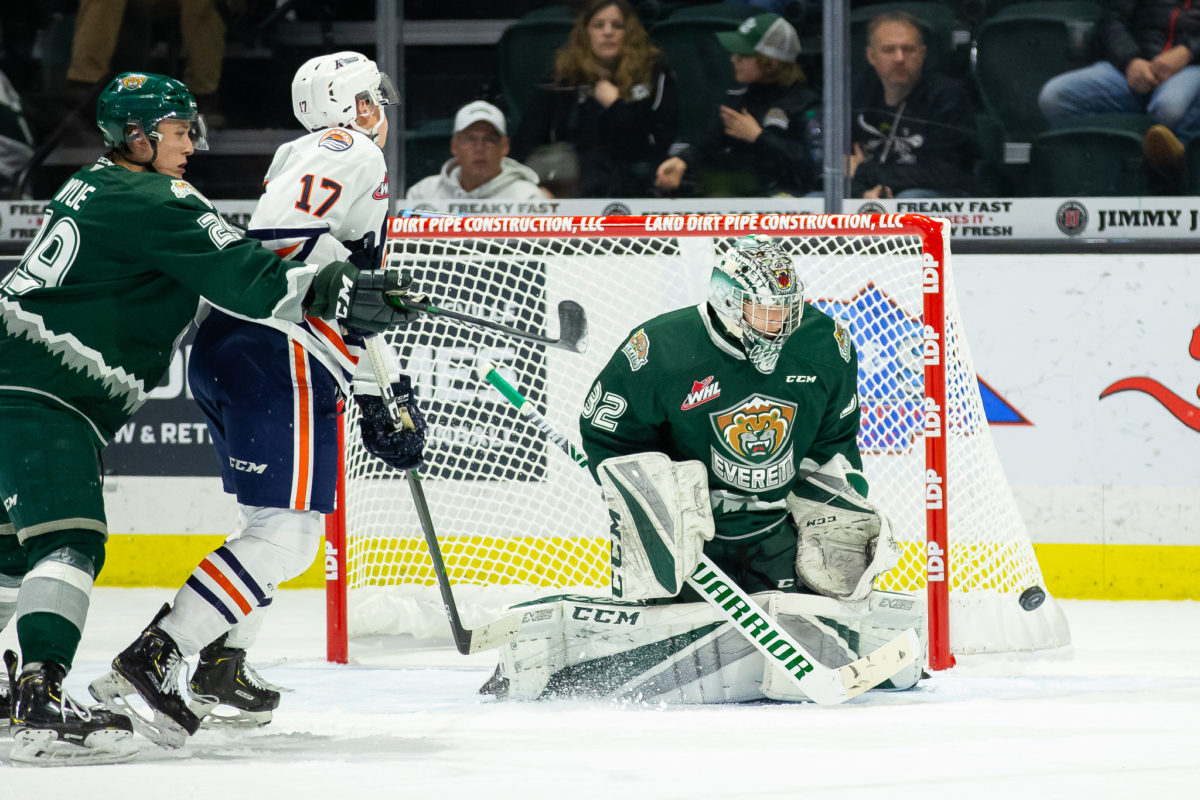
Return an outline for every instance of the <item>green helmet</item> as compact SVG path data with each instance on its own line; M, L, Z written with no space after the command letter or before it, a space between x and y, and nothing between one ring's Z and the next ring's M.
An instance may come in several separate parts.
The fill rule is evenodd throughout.
M115 147L127 141L130 125L135 125L153 140L161 139L156 130L163 119L187 120L191 126L189 134L196 150L207 150L206 129L203 118L199 113L195 99L182 82L164 75L149 73L127 72L119 75L104 89L97 101L97 124L103 133L106 145Z

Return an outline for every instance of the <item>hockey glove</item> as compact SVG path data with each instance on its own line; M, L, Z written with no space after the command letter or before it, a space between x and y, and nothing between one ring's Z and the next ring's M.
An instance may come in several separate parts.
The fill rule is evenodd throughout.
M402 375L390 385L397 401L401 403L412 426L410 430L407 419L404 427L397 428L393 422L376 385L365 382L355 381L354 398L360 410L360 429L363 445L368 452L398 470L410 470L419 468L424 464L423 451L425 441L426 421L411 396L411 383L408 376Z
M351 329L379 333L391 328L405 328L419 318L419 313L403 306L402 299L412 282L411 275L403 270L375 270L361 271L347 262L335 261L321 268L314 277L306 314L327 319L336 319Z

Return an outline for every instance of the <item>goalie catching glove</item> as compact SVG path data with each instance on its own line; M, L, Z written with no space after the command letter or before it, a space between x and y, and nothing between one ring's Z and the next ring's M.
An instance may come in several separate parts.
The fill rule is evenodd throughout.
M611 519L612 551L611 555L613 596L627 600L636 600L676 596L702 556L704 542L712 539L715 531L708 491L707 471L700 461L673 462L662 452L648 452L607 459L599 464L598 474Z
M794 491L787 497L787 505L798 530L796 569L801 580L819 594L845 601L858 601L868 596L875 578L898 564L899 556L888 519L850 484L851 477L866 481L840 453L821 467L800 472Z
M390 415L376 383L355 378L353 396L360 410L360 431L364 448L371 454L398 470L413 470L422 466L426 426L425 419L412 398L410 377L400 374L390 385L397 402L403 407L402 416L406 416L404 426L397 428Z
M407 294L413 279L407 271L391 270L359 270L349 263L336 260L321 268L314 278L306 304L306 314L326 319L336 319L351 329L367 332L380 333L391 328L404 328L416 321L420 313L404 307L401 298Z

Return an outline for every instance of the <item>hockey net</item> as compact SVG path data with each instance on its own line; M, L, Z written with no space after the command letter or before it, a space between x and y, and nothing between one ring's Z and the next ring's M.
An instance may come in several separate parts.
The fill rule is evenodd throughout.
M862 423L859 439L872 500L889 514L902 549L901 565L879 580L878 588L925 593L928 598L931 666L950 667L954 654L1047 648L1069 643L1067 624L1052 596L1028 611L1045 583L994 448L955 295L945 223L914 215L779 215L636 217L428 217L391 220L386 264L412 270L415 284L446 308L554 337L558 302L571 298L584 306L589 326L587 353L565 352L436 316L388 338L410 376L429 426L423 478L437 534L464 624L471 628L497 616L507 604L550 593L608 594L607 514L593 479L553 447L474 371L479 358L490 359L559 431L578 442L578 415L590 385L609 357L639 324L664 311L703 301L716 254L735 236L759 232L780 237L792 253L809 303L848 323L858 352ZM344 493L325 548L330 603L329 656L344 662L349 637L398 634L445 638L447 627L428 553L405 480L362 450L354 403L345 419Z

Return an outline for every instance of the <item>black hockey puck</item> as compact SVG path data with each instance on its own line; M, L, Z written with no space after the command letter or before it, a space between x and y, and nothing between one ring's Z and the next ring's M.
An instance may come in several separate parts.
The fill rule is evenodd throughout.
M1027 611L1032 611L1038 608L1044 602L1046 595L1045 591L1040 587L1035 585L1028 588L1022 592L1019 598L1019 603L1022 608Z

